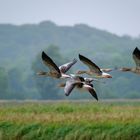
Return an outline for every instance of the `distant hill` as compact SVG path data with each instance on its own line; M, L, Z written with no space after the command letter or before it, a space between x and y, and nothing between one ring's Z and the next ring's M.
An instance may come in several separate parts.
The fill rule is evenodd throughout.
M63 54L64 56L68 54L70 55L74 53L75 57L76 56L78 52L83 53L91 57L95 57L107 55L106 58L107 60L107 57L112 57L113 54L115 58L116 57L121 53L127 52L124 54L129 56L131 52L135 47L135 46L139 46L140 42L139 38L132 38L129 36L123 36L121 37L114 34L109 33L109 32L90 27L84 24L78 24L74 26L58 26L52 22L48 21L45 21L38 24L27 24L19 26L7 24L0 24L0 52L1 60L0 58L0 63L2 66L4 61L8 63L8 59L10 60L24 56L28 56L24 58L31 60L38 53L38 51L42 50L48 46L48 45L53 44L59 46L62 51L63 49Z
M9 24L0 24L0 66L5 68L9 70L13 68L18 67L21 71L27 69L25 72L27 76L31 70L32 64L38 53L45 49L52 44L58 46L63 56L69 59L76 57L78 60L78 54L80 53L90 58L101 67L112 67L131 66L135 65L132 58L131 54L133 50L136 46L140 47L140 38L133 38L127 35L123 36L118 36L109 32L102 30L83 24L79 24L72 26L59 26L54 23L50 21L44 21L38 24L27 24L18 26ZM108 92L108 88L106 88L109 84L113 84L111 88L115 89L116 94L118 94L117 91L119 91L121 97L122 92L127 92L131 97L132 90L130 89L134 88L135 95L140 91L140 89L137 84L140 82L136 75L127 73L123 74L118 72L113 72L115 78L111 80L107 86L103 85L105 88L108 95L111 91ZM86 68L79 62L74 69L82 68ZM132 85L132 82L135 83L135 86ZM121 79L123 84L120 83ZM122 88L118 87L121 86ZM122 89L123 91L119 90Z

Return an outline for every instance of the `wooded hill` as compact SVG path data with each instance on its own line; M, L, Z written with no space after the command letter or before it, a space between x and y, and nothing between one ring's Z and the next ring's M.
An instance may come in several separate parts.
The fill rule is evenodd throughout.
M114 34L110 33L106 31L97 29L84 24L79 24L72 26L59 26L52 22L48 21L45 21L38 24L27 24L18 26L9 24L0 24L0 91L0 99L5 99L64 99L62 98L71 99L69 98L75 99L91 98L91 96L87 94L80 94L76 92L78 91L73 91L70 97L65 97L62 89L57 88L58 79L57 81L46 78L38 77L35 72L42 69L47 71L47 68L42 64L41 57L41 52L44 51L53 58L56 63L60 65L74 58L78 58L79 53L86 56L98 65L103 68L126 67L131 67L136 66L132 58L132 52L136 46L140 48L140 37L134 38L127 35L123 36L118 36ZM94 83L99 98L140 98L140 76L130 73L126 73L115 71L111 73L113 77L112 79L105 79L100 81L106 81L106 84L98 83ZM79 69L86 69L87 67L83 65L79 60L78 63L72 68L73 72Z

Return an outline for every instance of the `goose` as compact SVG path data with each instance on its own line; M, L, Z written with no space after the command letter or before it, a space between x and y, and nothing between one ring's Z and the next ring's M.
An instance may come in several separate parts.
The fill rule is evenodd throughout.
M109 74L105 72L109 72L113 70L111 69L101 69L94 63L89 59L84 56L80 54L79 53L79 57L80 61L81 61L86 65L88 66L89 70L85 71L77 71L76 74L84 74L85 73L91 76L95 76L101 78L111 78L113 77Z
M75 59L72 60L74 61L69 62L58 67L50 57L43 51L42 54L42 58L43 62L47 67L48 65L48 67L50 71L48 72L41 71L36 74L40 75L47 76L59 79L60 78L70 78L70 76L66 74L65 73L78 61Z
M94 80L91 78L84 78L80 76L71 76L71 78L70 78L65 82L67 83L62 83L58 86L63 87L64 87L64 91L66 96L69 96L72 91L75 87L78 89L86 90L87 91L98 101L98 97L94 88L93 89L93 84L90 83Z
M136 67L131 68L127 68L125 67L118 69L124 72L128 71L138 74L140 74L140 50L136 47L133 52L132 55L134 61L136 65Z

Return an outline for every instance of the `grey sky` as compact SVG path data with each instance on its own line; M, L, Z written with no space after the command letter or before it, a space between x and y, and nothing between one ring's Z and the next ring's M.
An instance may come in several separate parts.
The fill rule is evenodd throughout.
M54 22L59 25L73 25L79 23L84 23L97 28L106 30L116 34L121 35L128 34L132 36L136 36L140 35L140 0L0 0L0 23L11 23L15 24L32 23L38 23L44 20L50 20Z

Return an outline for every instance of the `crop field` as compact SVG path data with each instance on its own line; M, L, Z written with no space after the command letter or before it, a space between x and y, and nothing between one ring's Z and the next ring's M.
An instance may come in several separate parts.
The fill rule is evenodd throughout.
M140 100L135 100L122 101L124 100L116 101L98 101L98 102L90 100L83 101L0 101L0 140L140 140Z

